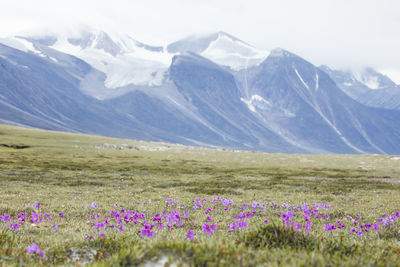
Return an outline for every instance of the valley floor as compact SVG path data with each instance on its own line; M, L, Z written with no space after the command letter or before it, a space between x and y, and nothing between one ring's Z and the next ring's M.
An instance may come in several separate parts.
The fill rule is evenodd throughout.
M184 266L284 265L307 266L352 265L397 266L400 260L400 156L356 155L312 155L270 154L254 152L210 149L162 143L152 143L29 129L0 124L0 265L42 265L88 264L101 266L122 265L180 264Z

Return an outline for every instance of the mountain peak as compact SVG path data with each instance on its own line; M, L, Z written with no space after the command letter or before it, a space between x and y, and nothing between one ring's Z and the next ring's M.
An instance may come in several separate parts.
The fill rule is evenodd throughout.
M284 49L280 48L274 48L276 49L271 50L270 55L272 57L291 57L295 56L294 54Z
M218 37L218 38L223 37L229 38L230 39L235 42L240 42L249 46L251 46L251 45L228 33L223 31L219 31L213 35L215 35L219 36Z
M167 50L171 53L175 53L194 52L213 61L218 64L229 67L234 70L239 70L259 64L268 56L269 52L260 50L223 31L219 31L209 35L203 36L190 36L186 38L168 45Z

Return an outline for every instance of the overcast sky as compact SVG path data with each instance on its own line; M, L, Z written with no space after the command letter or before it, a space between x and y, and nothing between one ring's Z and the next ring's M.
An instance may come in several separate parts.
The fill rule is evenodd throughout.
M399 84L400 82L400 1L394 0L226 0L78 0L0 0L0 36L10 35L33 28L72 28L76 25L88 25L129 34L137 40L156 45L168 43L192 34L210 33L221 30L229 33L261 49L270 49L281 47L297 54L317 65L326 64L334 68L359 68L371 66L386 73Z

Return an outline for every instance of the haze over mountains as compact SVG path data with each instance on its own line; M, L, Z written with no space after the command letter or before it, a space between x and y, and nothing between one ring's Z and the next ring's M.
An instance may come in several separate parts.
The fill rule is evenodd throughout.
M0 122L16 124L47 129L89 133L109 136L188 144L274 152L305 153L363 153L400 154L400 87L385 76L370 68L358 73L330 69L325 66L317 67L298 56L282 49L262 51L224 32L198 37L192 36L163 47L145 44L129 36L95 30L87 30L73 36L57 34L52 35L20 36L0 39Z

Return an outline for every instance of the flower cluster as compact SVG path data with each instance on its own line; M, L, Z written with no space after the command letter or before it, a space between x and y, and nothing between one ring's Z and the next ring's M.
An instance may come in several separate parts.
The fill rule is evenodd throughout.
M127 234L133 234L140 238L167 238L173 230L185 240L190 241L200 237L209 237L225 231L231 234L237 234L243 231L250 231L269 223L278 224L282 223L286 227L301 232L305 235L309 234L313 231L334 233L338 231L342 234L347 234L353 238L359 238L370 232L378 232L395 224L400 217L399 211L390 215L384 214L374 221L366 222L359 216L354 217L350 216L332 220L330 213L333 209L329 204L321 203L294 205L287 203L278 204L272 201L267 204L257 202L245 203L236 203L232 200L221 197L217 197L212 199L198 198L186 203L170 198L165 199L165 205L148 200L140 205L133 202L127 206L116 203L108 210L95 202L87 205L83 213L87 215L88 226L85 230L84 237L89 240L102 239L112 235ZM60 225L66 226L70 216L64 212L59 212L52 214L44 211L40 204L35 202L31 207L34 211L28 212L21 212L13 216L6 214L0 215L0 223L4 223L6 227L17 234L22 229L29 227L44 228L57 231ZM25 249L29 254L37 254L46 260L45 252L33 243Z
M43 250L39 249L39 246L37 244L33 243L31 245L26 248L26 251L31 254L34 254L35 253L41 256L43 258L41 259L47 260L47 257L45 255Z

